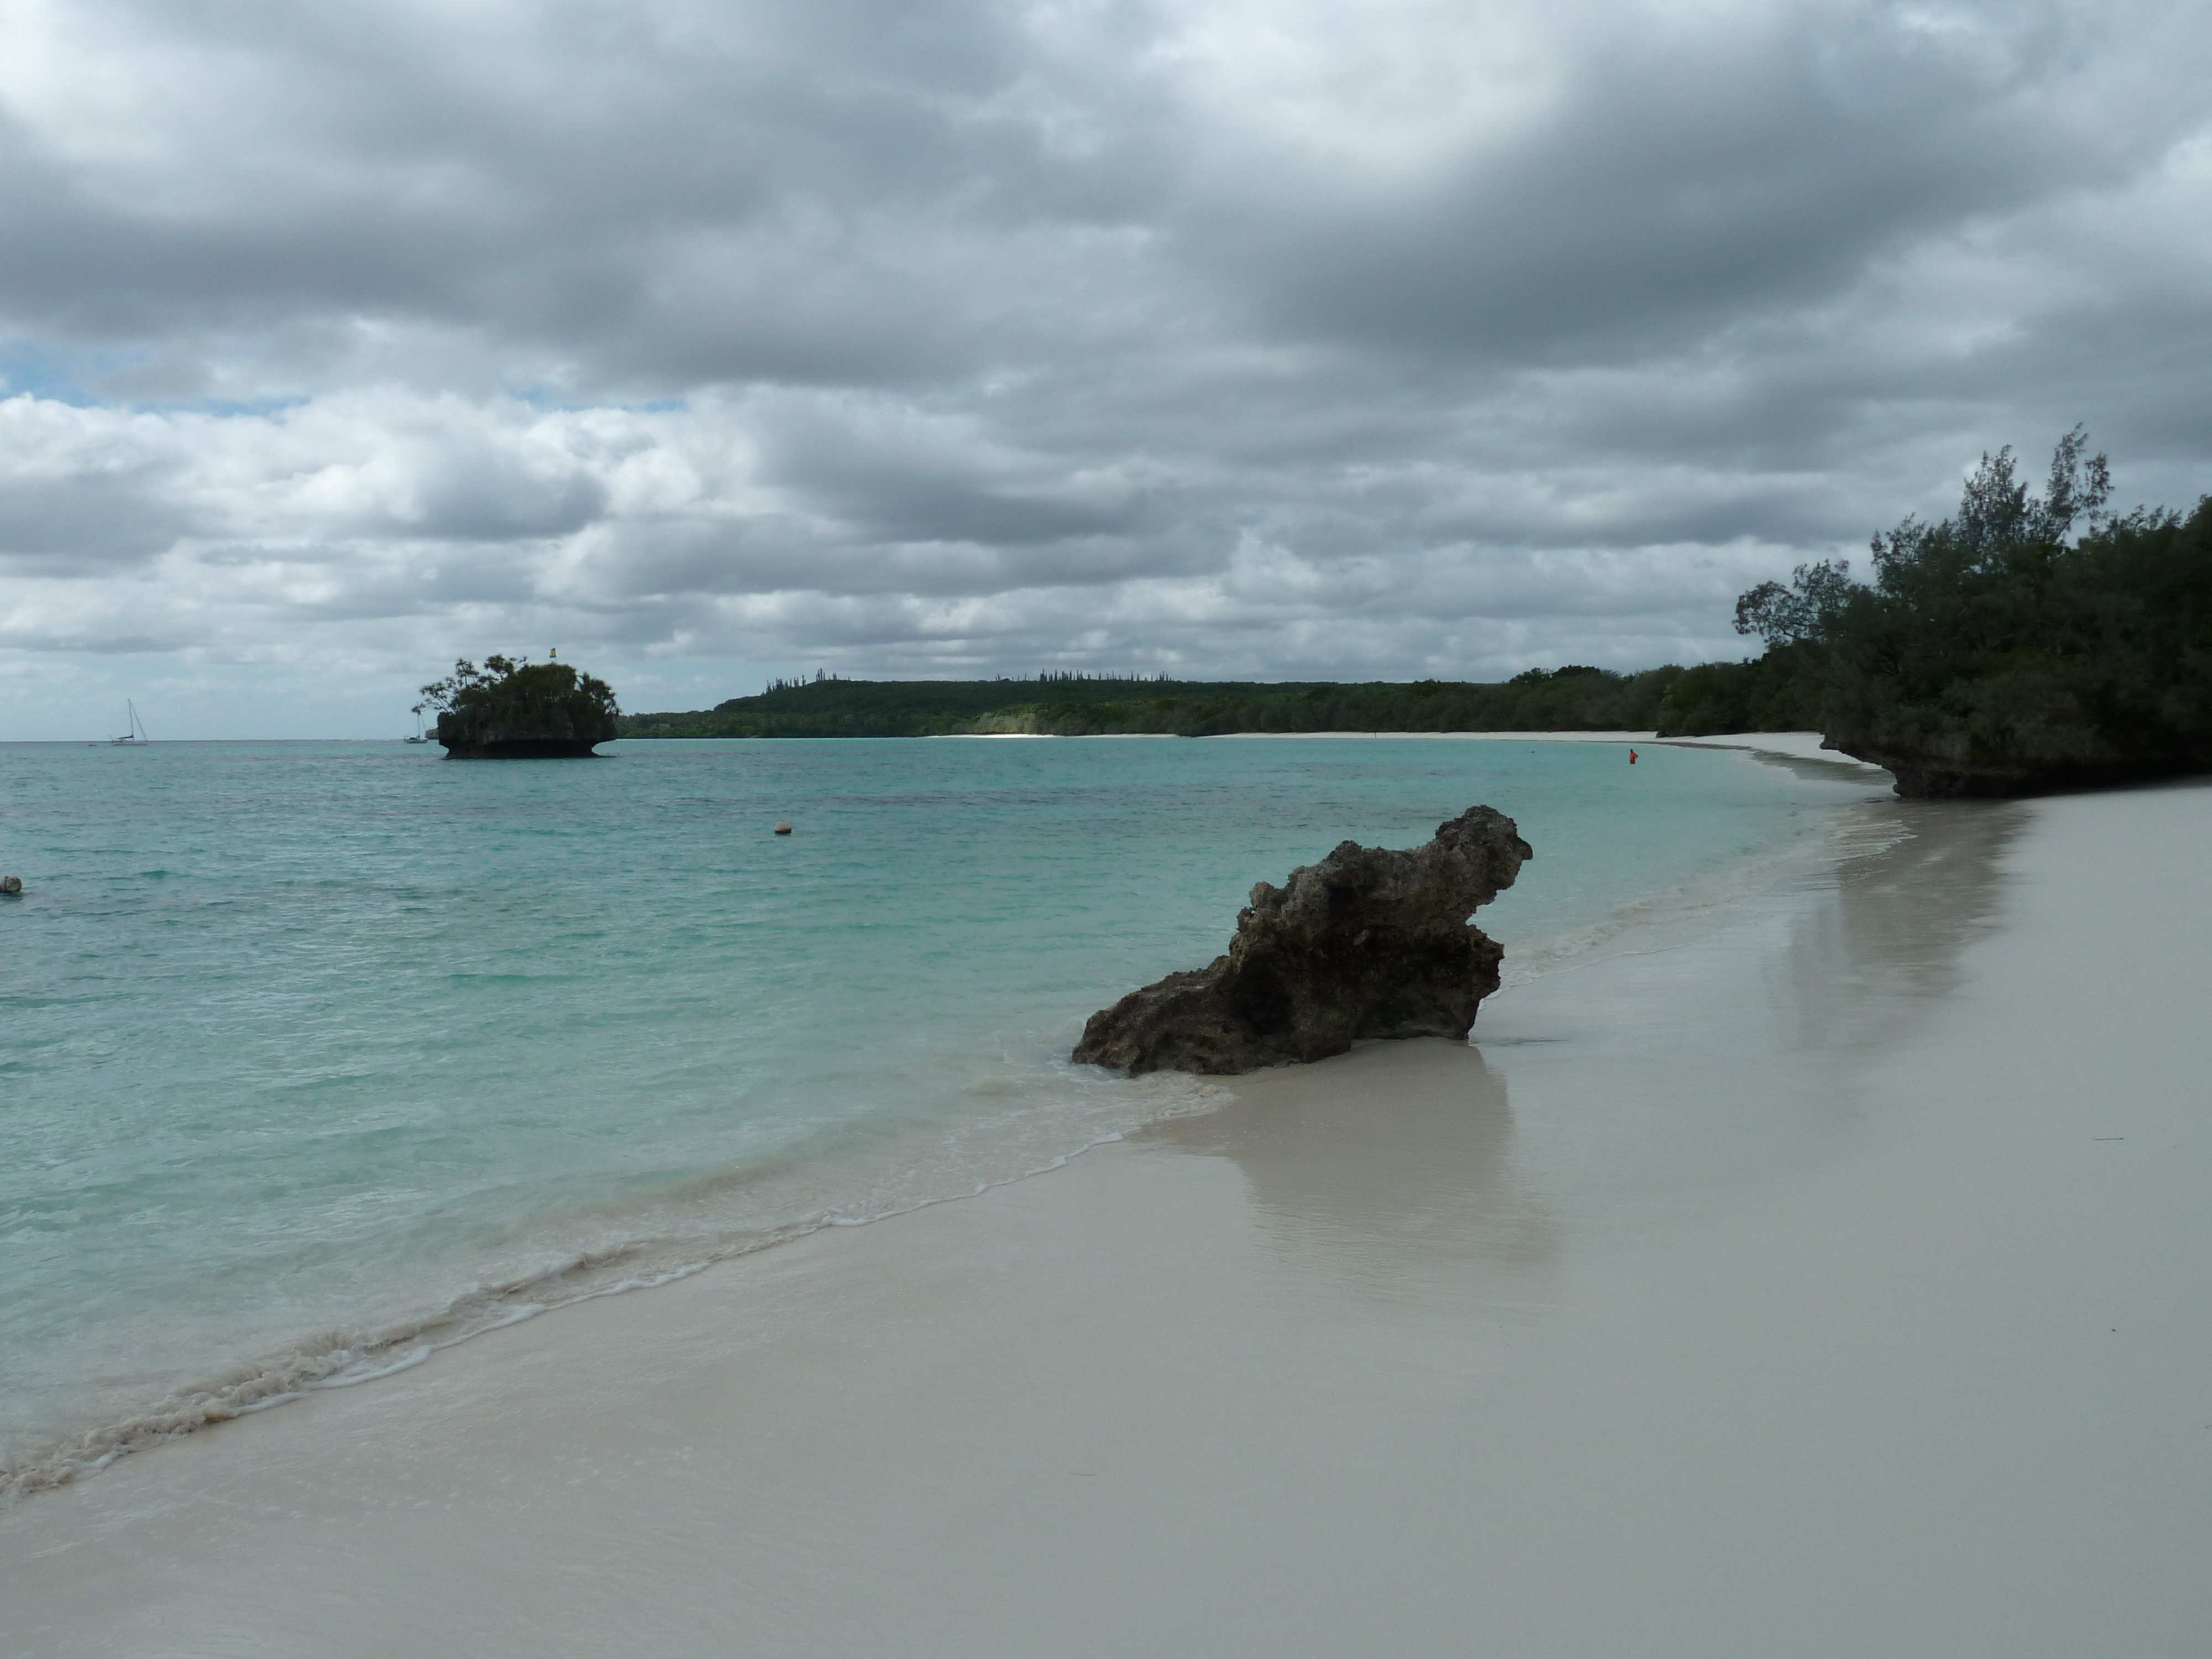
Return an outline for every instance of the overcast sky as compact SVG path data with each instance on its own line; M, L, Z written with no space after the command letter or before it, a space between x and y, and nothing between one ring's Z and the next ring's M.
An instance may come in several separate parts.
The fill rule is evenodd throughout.
M1729 618L1741 588L1952 501L1981 451L2011 442L2036 466L2076 420L2112 454L2121 498L2187 505L2212 486L2212 12L2199 0L2033 4L1427 0L0 0L0 738L98 736L133 696L155 737L370 735L410 730L414 688L463 653L560 650L612 679L630 709L702 707L784 673L960 677L1064 668L1227 678L1493 678L1572 660L1626 668L1743 654Z

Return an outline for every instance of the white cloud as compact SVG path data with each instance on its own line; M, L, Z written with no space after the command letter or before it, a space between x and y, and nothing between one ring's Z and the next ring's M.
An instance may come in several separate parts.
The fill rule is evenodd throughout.
M204 730L251 730L276 687L333 730L392 730L416 683L453 653L556 642L611 673L634 708L748 690L763 669L952 674L1069 665L1261 676L1505 673L1534 661L1647 662L1734 652L1733 592L1946 498L1984 447L2039 447L2078 419L2113 445L2123 493L2185 502L2205 487L2212 422L2196 380L2212 329L2212 137L2197 83L2212 22L2185 4L1492 3L1081 0L902 8L865 0L283 7L20 3L0 12L0 736L59 735L84 697L167 675Z

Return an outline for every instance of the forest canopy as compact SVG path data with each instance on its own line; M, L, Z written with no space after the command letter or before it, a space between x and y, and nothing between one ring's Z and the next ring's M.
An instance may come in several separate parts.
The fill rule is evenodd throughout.
M2212 769L2212 496L2187 516L2161 507L2111 513L2110 467L2078 426L2058 441L2040 494L2022 477L2009 447L1982 457L1953 516L1929 525L1911 518L1871 539L1872 581L1856 580L1844 561L1800 566L1790 584L1762 583L1739 598L1735 626L1768 647L1757 661L1705 670L1715 720L1816 726L1836 749L1891 769L1905 794L2004 794Z
M1431 680L1370 684L1218 682L1044 675L1032 680L879 682L830 678L775 683L758 696L732 699L710 710L624 716L625 737L895 737L964 734L1088 735L1130 732L1204 737L1237 732L1650 730L1659 721L1669 687L1683 671L1670 666L1625 675L1594 666L1570 665L1554 670L1532 669L1502 684Z

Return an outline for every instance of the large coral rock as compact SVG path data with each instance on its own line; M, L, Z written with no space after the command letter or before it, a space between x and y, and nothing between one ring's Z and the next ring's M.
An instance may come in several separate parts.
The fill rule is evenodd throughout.
M1513 884L1522 862L1533 855L1510 817L1479 805L1440 826L1433 841L1413 850L1369 848L1346 840L1319 863L1294 870L1285 886L1256 884L1227 952L1204 969L1173 974L1091 1017L1073 1058L1137 1073L1162 1069L1228 1074L1343 1053L1357 1037L1467 1036L1481 999L1498 988L1501 947L1467 921L1472 912Z

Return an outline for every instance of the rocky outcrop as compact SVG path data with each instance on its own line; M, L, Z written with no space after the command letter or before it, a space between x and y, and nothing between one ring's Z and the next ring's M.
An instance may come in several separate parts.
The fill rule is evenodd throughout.
M2179 744L2162 751L2140 742L2126 753L2076 724L2063 743L1973 742L1962 734L1925 729L1900 737L1893 732L1827 734L1821 745L1891 771L1896 795L1909 799L2007 798L2112 787L2212 771L2212 742L2193 750Z
M1255 884L1227 952L1205 969L1173 974L1091 1017L1073 1058L1135 1073L1169 1068L1221 1075L1328 1057L1363 1037L1467 1036L1481 999L1498 988L1501 947L1467 921L1472 912L1510 885L1530 852L1510 817L1480 805L1441 825L1434 840L1411 851L1370 848L1345 841L1319 863L1294 870L1285 885Z
M611 740L616 734L611 731L599 735L549 735L541 729L516 732L512 727L453 721L458 730L448 729L449 716L441 720L438 741L445 746L449 758L572 758L593 757L596 743Z
M616 738L617 713L610 687L562 662L515 665L498 657L486 659L497 673L424 689L427 694L452 689L451 705L438 715L435 736L452 758L543 758L591 757L595 744Z
M1897 744L1855 736L1824 736L1822 747L1889 770L1894 778L1894 793L1901 798L1923 799L2026 795L2067 787L2069 783L2118 781L2049 774L2023 764L1977 763L1963 752L1964 744L1911 750Z

